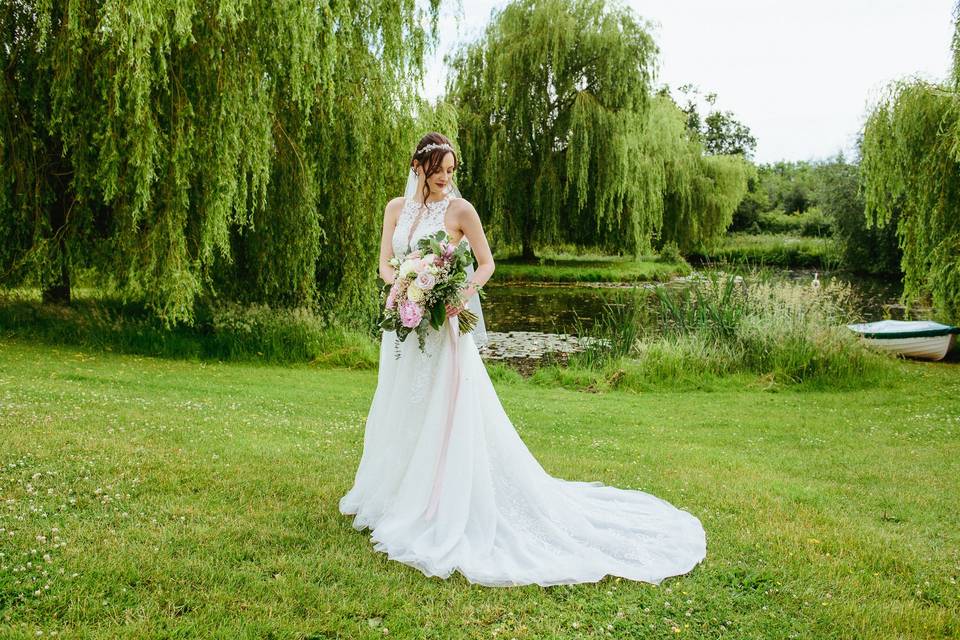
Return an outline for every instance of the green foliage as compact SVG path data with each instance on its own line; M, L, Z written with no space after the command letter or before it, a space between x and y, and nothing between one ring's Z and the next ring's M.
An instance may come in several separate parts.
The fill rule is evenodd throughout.
M625 368L633 361L647 379L669 380L676 383L705 376L716 377L746 375L763 377L770 385L809 383L855 388L874 383L889 372L891 359L871 352L843 325L858 318L850 287L831 281L818 291L803 283L789 283L729 276L700 278L683 288L658 287L655 293L660 303L654 330L643 333L637 328L641 321L628 316L639 312L622 306L610 306L607 318L591 336L603 342L590 351L609 350L605 359L588 351L587 363L607 365L619 359ZM572 358L574 366L587 366Z
M666 263L682 263L684 260L679 248L675 242L667 242L661 247L657 258L657 262Z
M741 156L704 156L696 152L688 153L681 161L668 165L661 237L663 242L675 242L685 254L698 248L714 246L723 236L731 224L734 212L746 192L746 184L749 171L747 162Z
M495 13L482 39L466 48L453 59L448 95L459 111L463 164L459 172L462 191L490 217L493 234L508 242L522 242L524 255L532 258L534 244L564 241L600 245L635 252L646 248L659 220L650 202L657 199L657 186L647 178L642 132L645 124L656 48L644 24L627 8L597 0L520 0Z
M766 190L762 188L758 168L751 163L748 167L747 184L746 193L734 212L729 230L734 231L759 230L759 217L761 213L770 210L770 202Z
M895 223L902 252L901 268L904 274L904 303L910 304L930 298L938 316L947 322L960 323L960 143L960 95L947 87L916 80L895 83L870 115L865 126L862 147L862 171L868 221L883 226Z
M746 312L746 298L737 292L738 280L733 276L729 276L722 280L718 279L709 283L712 286L695 286L670 292L663 287L657 287L655 292L660 305L660 319L662 331L666 334L683 334L695 331L700 331L714 338L723 339L733 335L740 321Z
M702 133L702 139L706 153L717 155L741 155L747 158L751 157L756 148L757 140L751 133L748 127L736 119L731 111L713 111L704 120L704 129Z
M815 195L817 178L816 173L816 163L801 161L791 162L781 161L758 166L759 189L765 192L768 206L765 210L781 210L787 214L802 213L816 204Z
M166 324L194 321L196 300L211 297L294 306L317 303L341 317L371 318L373 277L368 267L377 249L375 234L384 202L402 188L403 170L420 122L437 118L418 109L412 78L421 71L425 44L424 12L436 18L437 0L420 7L407 0L384 0L316 6L287 0L170 0L51 3L14 0L0 8L0 155L0 231L14 230L0 242L0 278L9 283L36 281L45 289L68 287L70 270L95 266L99 284L146 303ZM389 171L356 171L360 158L374 158Z
M895 212L890 224L879 226L869 223L865 215L865 203L860 187L860 166L847 162L840 156L821 165L818 169L818 182L816 199L819 203L818 208L831 223L840 261L844 268L857 273L893 275L899 277L901 255L896 234L898 213ZM809 212L796 218L808 216Z
M602 312L599 317L595 318L593 326L588 330L578 316L572 333L585 337L586 345L585 349L570 356L568 365L575 369L602 369L632 353L636 341L640 336L647 321L649 307L644 300L649 293L646 289L636 288L616 292L604 302Z

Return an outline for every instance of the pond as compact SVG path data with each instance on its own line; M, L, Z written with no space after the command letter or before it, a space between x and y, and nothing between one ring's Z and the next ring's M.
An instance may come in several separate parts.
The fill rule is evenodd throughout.
M497 284L495 279L487 286L483 306L486 328L493 332L535 332L577 334L578 318L583 329L590 330L596 318L602 315L606 304L621 301L632 304L634 299L652 307L658 303L652 295L641 296L621 295L643 285L605 285ZM838 273L820 272L819 277L823 283L833 277L850 284L861 300L860 308L864 321L878 320L888 316L897 317L903 314L897 302L902 289L900 283L877 279L860 278ZM781 270L772 275L789 280L810 282L813 278L813 270ZM681 282L670 286L684 286ZM851 322L861 319L851 318Z

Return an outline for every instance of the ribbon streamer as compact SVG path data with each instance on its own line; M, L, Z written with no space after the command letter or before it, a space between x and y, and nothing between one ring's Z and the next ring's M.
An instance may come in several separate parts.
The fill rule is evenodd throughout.
M445 464L449 442L453 426L454 414L459 386L460 372L460 363L458 355L458 332L459 321L456 316L450 316L447 323L452 345L450 350L452 375L447 414L441 445L440 454L437 462L433 487L425 518L430 521L435 514L438 506L442 485L442 476Z

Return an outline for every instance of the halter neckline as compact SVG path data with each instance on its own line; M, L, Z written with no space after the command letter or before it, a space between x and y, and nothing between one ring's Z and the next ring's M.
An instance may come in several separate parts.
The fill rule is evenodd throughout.
M406 200L408 204L425 205L429 207L432 206L447 202L450 200L450 196L451 195L447 194L439 200L431 201L426 201L422 202L418 201L411 197Z

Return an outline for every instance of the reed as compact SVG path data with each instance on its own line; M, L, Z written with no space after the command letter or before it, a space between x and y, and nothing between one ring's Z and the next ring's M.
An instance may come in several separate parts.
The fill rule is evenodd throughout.
M640 317L647 305L610 305L603 317L587 335L595 339L593 348L571 360L567 371L543 370L534 378L540 382L570 387L611 388L641 390L666 387L710 388L735 380L737 384L756 383L770 387L802 384L815 387L857 388L877 383L889 372L891 359L868 350L843 324L857 319L856 298L849 286L832 280L816 290L805 284L777 281L754 275L747 278L728 275L699 278L683 289L658 287L654 293L659 304L652 320Z

